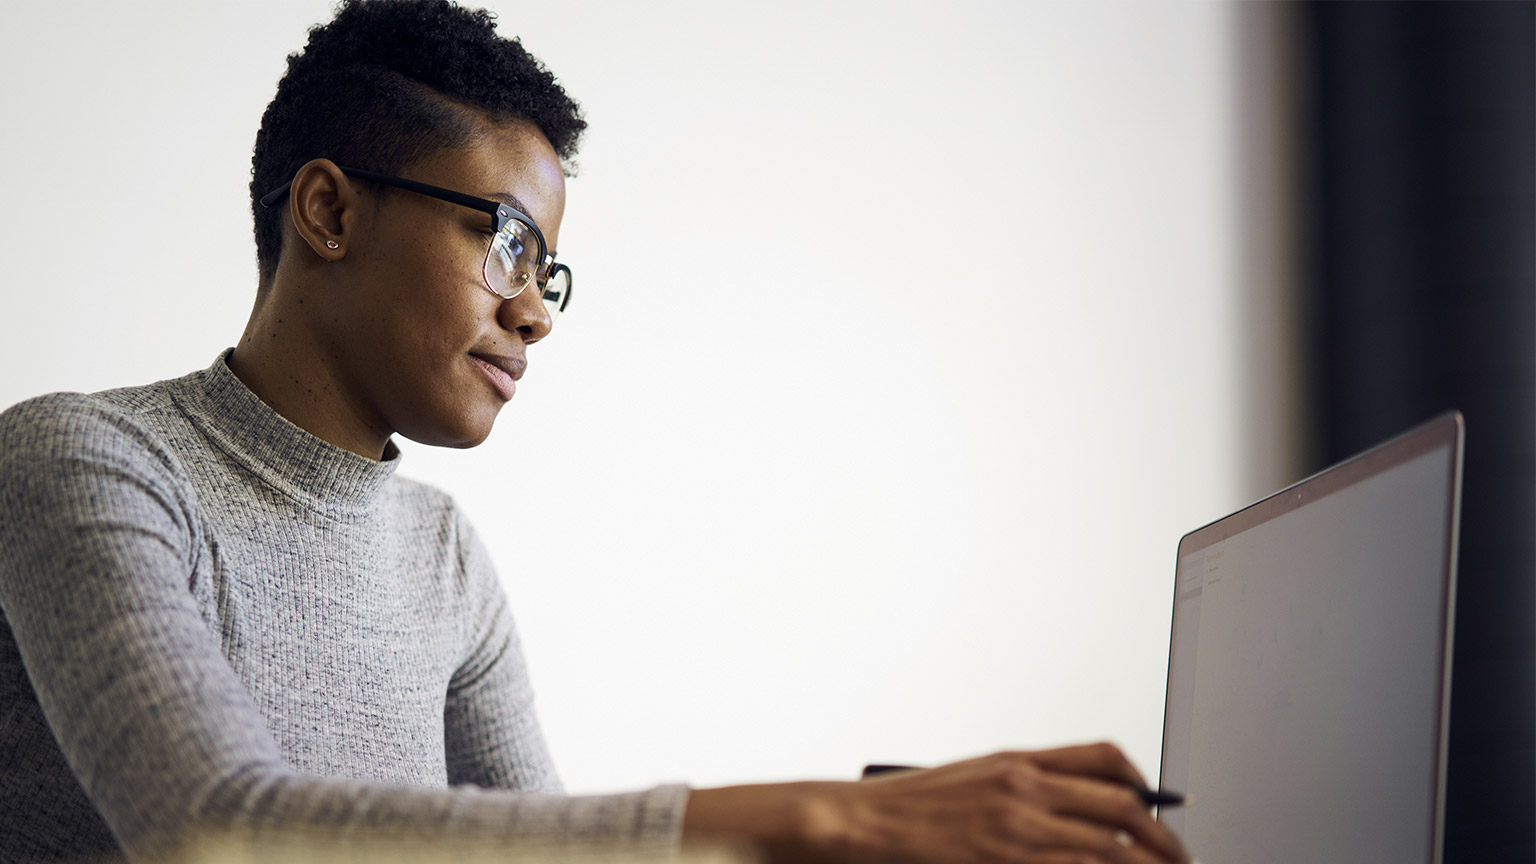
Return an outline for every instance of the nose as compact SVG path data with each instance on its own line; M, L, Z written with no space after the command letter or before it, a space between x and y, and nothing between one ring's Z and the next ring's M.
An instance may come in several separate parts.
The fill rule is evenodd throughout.
M536 283L526 288L513 298L502 300L498 309L498 319L505 329L517 332L525 344L536 342L548 335L552 327L552 320L542 298L542 291Z

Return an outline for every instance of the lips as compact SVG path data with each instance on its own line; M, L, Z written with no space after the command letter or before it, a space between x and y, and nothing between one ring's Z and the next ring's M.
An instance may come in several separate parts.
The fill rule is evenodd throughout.
M495 355L469 354L471 358L482 373L504 401L512 399L516 391L516 381L521 378L526 367L526 360L520 357L511 357Z

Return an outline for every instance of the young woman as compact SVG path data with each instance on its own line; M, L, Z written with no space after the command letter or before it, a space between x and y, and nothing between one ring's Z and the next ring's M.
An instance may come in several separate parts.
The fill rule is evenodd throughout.
M242 338L204 370L179 379L97 394L54 394L17 405L0 418L0 860L69 860L95 855L153 858L199 832L366 834L663 849L694 839L747 840L781 861L895 861L1166 862L1187 860L1176 839L1150 817L1132 789L1144 781L1109 745L1001 755L859 783L814 782L698 790L669 786L621 796L564 797L540 734L512 616L476 533L442 492L397 477L393 436L464 448L483 441L525 369L529 346L547 336L571 295L571 269L555 259L565 201L562 168L586 126L573 102L520 44L497 37L490 17L436 0L352 0L292 58L257 135L251 188L260 274L256 303Z

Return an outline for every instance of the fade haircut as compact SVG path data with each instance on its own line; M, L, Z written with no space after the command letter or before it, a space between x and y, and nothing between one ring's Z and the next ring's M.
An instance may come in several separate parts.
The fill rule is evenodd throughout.
M563 160L573 156L586 123L578 106L540 62L525 51L517 39L498 36L491 12L461 8L446 0L342 0L331 23L312 27L305 50L288 56L287 70L263 116L253 152L251 194L261 287L269 285L281 254L284 206L261 207L259 197L291 180L299 168L314 158L328 158L339 165L393 174L430 154L467 143L483 116L500 123L520 119L536 125Z

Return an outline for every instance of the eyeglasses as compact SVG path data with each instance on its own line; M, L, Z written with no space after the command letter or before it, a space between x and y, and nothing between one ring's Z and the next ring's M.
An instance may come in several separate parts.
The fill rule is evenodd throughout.
M482 269L484 288L504 299L516 298L530 285L537 285L552 322L569 305L572 281L569 266L555 263L555 254L548 251L542 232L529 216L505 204L406 179L359 169L340 167L341 171L348 176L399 188L487 213L493 219L493 233ZM270 207L289 191L292 180L260 198L262 207Z

